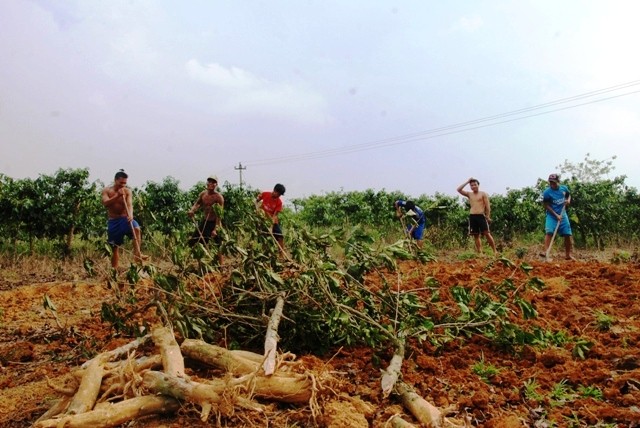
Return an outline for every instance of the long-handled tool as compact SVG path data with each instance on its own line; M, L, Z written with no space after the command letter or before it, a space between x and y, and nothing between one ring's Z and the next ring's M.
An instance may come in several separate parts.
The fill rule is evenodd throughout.
M141 248L139 240L137 236L135 228L133 224L133 214L132 210L130 211L126 200L126 196L123 194L123 200L125 208L128 217L131 216L131 220L128 221L131 228L132 233L132 237L134 248L134 257L137 261L142 262L145 258L141 253Z
M418 250L417 246L414 242L412 235L412 228L408 227L403 215L399 218L401 223L401 227L402 227L405 238L407 240L410 252L414 255L417 250ZM411 220L409 221L413 221L415 220Z
M549 262L552 261L550 255L556 235L557 235L560 225L563 220L564 210L565 212L565 207L564 204L560 213L560 219L558 220L553 234L548 247L545 254L545 261Z

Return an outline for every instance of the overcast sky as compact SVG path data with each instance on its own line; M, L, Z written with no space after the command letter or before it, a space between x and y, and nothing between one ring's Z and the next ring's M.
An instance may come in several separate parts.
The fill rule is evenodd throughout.
M174 176L185 189L215 173L221 182L239 183L239 163L245 183L259 189L270 189L279 181L287 186L287 199L340 190L399 190L411 195L455 194L456 187L470 176L479 178L482 189L492 194L533 185L565 160L580 162L587 153L600 160L616 155L614 175L627 174L627 184L640 188L637 164L640 157L640 56L638 52L640 4L637 0L436 1L332 0L248 1L238 0L164 1L114 0L0 0L0 172L16 179L54 173L59 168L89 168L92 179L110 183L117 169L126 169L132 187Z

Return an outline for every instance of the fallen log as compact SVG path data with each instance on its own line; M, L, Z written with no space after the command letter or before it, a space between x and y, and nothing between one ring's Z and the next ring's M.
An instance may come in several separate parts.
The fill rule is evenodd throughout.
M138 372L148 369L161 368L162 366L162 358L158 353L150 356L143 356L133 360L129 359L125 360L108 362L104 365L105 374L105 378L114 375L112 374L129 368L131 371ZM88 369L85 367L83 368L78 368L71 373L73 377L80 381ZM49 385L53 388L59 388L61 387L56 387Z
M142 396L123 401L115 404L107 403L99 408L85 413L74 415L69 415L59 418L45 420L39 421L34 424L34 428L56 428L60 427L69 428L112 428L140 417L155 414L159 414L177 411L180 407L179 402L173 398L160 396Z
M237 406L241 408L258 412L263 412L265 407L237 394L234 394L234 385L219 380L210 384L205 384L185 379L172 375L155 371L147 371L143 377L143 385L151 392L170 396L182 401L187 401L201 406L201 420L206 422L213 407L219 408L223 407L227 409L224 413L229 417L232 413L233 407Z
M285 373L279 372L268 377L261 374L259 364L240 355L246 355L248 351L242 351L238 353L198 340L186 339L180 347L184 355L202 363L225 370L231 374L244 377L237 379L248 388L250 392L261 398L290 403L305 403L312 399L314 393L312 380L309 376L297 373Z
M64 412L67 408L69 404L73 397L63 397L55 402L47 411L36 420L35 424L39 423L38 422L53 418Z
M443 416L439 409L428 402L416 393L406 384L400 381L396 383L396 392L400 397L403 404L413 415L420 423L430 428L440 428L443 424Z
M127 355L132 351L136 349L140 346L145 343L151 338L151 334L147 334L147 335L140 337L129 343L119 347L113 350L101 353L107 361L113 361ZM91 359L82 365L81 368L84 369L88 366L91 361Z
M183 354L193 359L224 370L233 374L240 375L257 372L260 368L260 364L254 360L245 357L248 351L231 351L215 345L212 345L200 340L186 339L182 344L180 348ZM260 363L263 359L259 354L253 354L258 356Z
M157 327L152 332L153 341L160 352L165 373L181 377L185 377L185 371L184 360L181 352L180 347L177 343L173 334L167 327Z
M401 375L401 370L405 351L404 342L404 337L400 337L397 342L396 350L386 370L383 371L381 382L381 386L384 398L388 397L392 392L394 387Z
M278 338L278 330L280 319L281 319L284 305L284 296L280 295L277 299L276 305L271 315L268 325L265 337L264 352L264 361L262 365L264 372L264 374L268 376L273 374L276 369L276 361Z
M309 376L298 374L281 375L277 373L268 377L261 375L247 375L237 379L243 381L243 384L247 386L248 390L258 397L264 399L295 404L309 403L312 399L314 395L313 382Z
M108 354L100 354L89 361L89 363L78 388L65 413L69 415L81 414L92 409L98 396L104 374L104 366L108 358Z
M415 428L417 427L413 424L405 420L401 417L398 415L393 415L389 421L390 423L392 428Z

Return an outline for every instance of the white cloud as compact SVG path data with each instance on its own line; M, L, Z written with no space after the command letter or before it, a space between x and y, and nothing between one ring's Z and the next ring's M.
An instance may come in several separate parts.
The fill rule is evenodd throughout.
M188 75L195 80L202 82L220 89L241 90L253 90L268 86L268 82L248 72L237 67L224 68L223 66L214 63L203 66L196 59L192 59L187 62L186 67Z
M222 98L223 106L227 113L252 114L261 114L285 118L290 118L315 123L327 123L326 101L322 95L300 84L273 82L238 67L227 67L214 63L203 65L196 59L190 59L185 66L188 76L195 81L203 83L217 90L216 95Z
M465 16L461 18L453 25L452 30L453 32L460 31L469 32L473 32L477 30L484 25L483 19L479 16Z

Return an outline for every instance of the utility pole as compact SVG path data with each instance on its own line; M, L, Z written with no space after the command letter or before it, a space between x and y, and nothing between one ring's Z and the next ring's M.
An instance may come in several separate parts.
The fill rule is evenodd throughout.
M244 168L241 163L240 161L238 167L234 167L234 169L239 171L239 181L240 189L242 189L243 184L242 175L242 171L247 169L246 166Z

